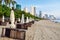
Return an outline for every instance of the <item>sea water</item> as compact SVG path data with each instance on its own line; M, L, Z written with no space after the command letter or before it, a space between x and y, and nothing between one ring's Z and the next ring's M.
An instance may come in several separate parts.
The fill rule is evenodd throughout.
M60 20L52 20L55 21L53 22L60 23Z

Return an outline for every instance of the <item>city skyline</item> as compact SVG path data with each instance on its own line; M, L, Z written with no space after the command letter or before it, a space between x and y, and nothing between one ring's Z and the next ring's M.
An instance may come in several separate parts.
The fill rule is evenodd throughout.
M26 7L30 9L31 6L35 6L36 7L36 11L38 15L40 10L41 11L42 11L43 14L53 15L57 18L60 18L60 10L59 12L60 8L60 0L17 0L15 1L19 4L21 4L23 10L24 7Z

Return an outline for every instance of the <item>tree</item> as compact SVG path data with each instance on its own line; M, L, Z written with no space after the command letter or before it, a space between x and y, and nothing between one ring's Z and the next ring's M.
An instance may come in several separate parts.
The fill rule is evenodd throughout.
M2 4L2 0L0 0L0 6Z
M12 2L13 8L16 3L16 1L12 1Z
M9 17L10 15L10 11L11 9L5 5L1 6L4 7L2 9L3 13L2 11L3 14L2 15L6 16L4 17Z
M8 4L9 6L10 8L10 2L11 4L12 0L4 0L4 1L7 7Z
M2 0L0 0L0 17L1 17L3 13L2 12Z
M1 2L2 4L2 0L0 0L0 5L1 3L0 8L0 16L1 18L4 14L4 16L9 18L10 16L11 11L10 7L7 7L8 4L9 6L12 2L13 8L16 3L15 1L9 0L4 0L4 1L6 5L2 5ZM35 17L36 16L29 14L31 13L27 13L21 10L15 9L14 10L15 18L21 18L21 17L23 13L25 18L27 17L31 18L30 17L32 18L39 19L41 18Z

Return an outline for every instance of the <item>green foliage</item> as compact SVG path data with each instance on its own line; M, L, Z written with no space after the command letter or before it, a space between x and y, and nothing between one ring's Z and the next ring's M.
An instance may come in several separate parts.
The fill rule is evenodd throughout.
M0 17L1 17L3 13L2 12L2 5L0 5Z
M3 8L2 7L3 15L6 17L10 17L10 10L12 10L8 7L4 5L2 6Z
M17 2L13 0L12 2L13 8L14 6L16 3Z
M21 18L23 13L25 18L27 17L37 19L42 19L44 18L39 18L30 14L31 13L27 13L23 11L16 9L14 9L15 18ZM7 5L0 5L0 16L1 18L3 14L5 17L10 17L11 10L9 6L8 8ZM10 3L10 0L7 2Z
M20 12L21 14L21 10L19 10L15 9L14 14L15 12L15 18L20 18L21 17Z

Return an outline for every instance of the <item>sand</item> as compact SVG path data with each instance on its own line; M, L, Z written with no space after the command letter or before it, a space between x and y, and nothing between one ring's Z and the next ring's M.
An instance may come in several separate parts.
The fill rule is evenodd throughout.
M34 22L36 23L31 26L33 27L29 27L27 31L26 32L26 36L25 40L60 40L60 24L58 23L51 22L50 20L41 20L37 22Z
M27 32L26 30L26 35L25 40L60 40L60 24L58 23L51 22L50 20L41 20L37 22L35 22L30 28L29 26ZM2 38L0 37L0 40L14 40L16 39L6 38L7 37ZM0 35L1 35L2 28L5 26L1 26L0 29Z

